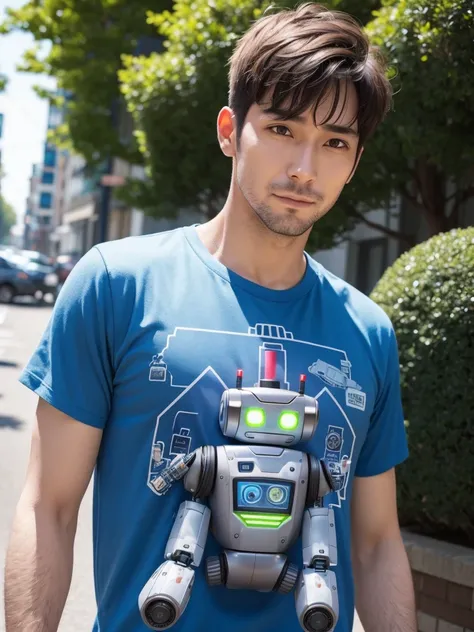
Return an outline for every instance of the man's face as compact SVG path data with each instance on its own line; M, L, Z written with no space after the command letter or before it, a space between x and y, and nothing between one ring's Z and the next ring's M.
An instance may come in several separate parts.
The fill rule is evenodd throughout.
M343 89L333 117L325 121L333 103L332 93L321 103L316 113L316 126L311 110L306 111L298 120L277 120L275 116L264 113L264 107L254 104L250 109L243 126L238 149L235 140L232 144L237 185L246 201L267 228L275 233L288 236L299 236L307 231L332 208L355 169L358 143L357 123L353 123L357 113L357 95L353 84L347 84L347 95Z

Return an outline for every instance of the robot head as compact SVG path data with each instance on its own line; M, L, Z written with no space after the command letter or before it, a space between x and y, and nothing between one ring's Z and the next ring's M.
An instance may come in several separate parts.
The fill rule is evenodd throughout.
M258 387L250 388L242 388L243 371L238 369L236 387L224 391L221 400L219 419L221 430L225 436L246 443L263 444L288 447L303 441L309 441L316 430L319 414L318 402L315 398L304 394L305 376L300 376L300 388L298 392L281 389L278 381L271 376L261 380Z

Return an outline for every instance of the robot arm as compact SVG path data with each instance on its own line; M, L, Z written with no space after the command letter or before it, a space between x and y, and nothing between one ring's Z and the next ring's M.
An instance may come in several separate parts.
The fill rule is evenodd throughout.
M303 569L296 588L296 608L300 624L306 632L331 632L335 628L339 613L336 576L330 567L337 564L337 550L334 512L332 508L314 507L306 510L303 521Z
M207 506L195 501L185 501L181 504L166 546L165 555L166 561L155 571L142 590L139 596L139 607L142 618L145 624L152 629L157 630L167 629L176 623L183 613L189 600L194 581L195 569L200 565L203 555L208 533L211 512Z
M215 449L210 446L203 446L192 453L177 455L170 465L154 480L155 489L161 494L165 494L175 482L183 479L185 489L193 494L193 500L182 502L180 506L167 543L164 556L166 561L155 571L143 588L139 596L139 608L143 620L148 627L155 630L165 630L174 625L182 615L189 600L194 581L195 570L201 563L208 535L211 513L210 509L199 500L208 496L212 489L215 473Z
M319 464L319 476L316 476L312 498L316 500L315 506L308 508L305 512L303 520L302 536L303 556L303 570L300 575L295 592L297 614L301 625L305 632L333 632L338 620L339 612L336 573L329 569L337 564L337 542L334 509L322 507L322 498L335 489L334 482L323 460Z

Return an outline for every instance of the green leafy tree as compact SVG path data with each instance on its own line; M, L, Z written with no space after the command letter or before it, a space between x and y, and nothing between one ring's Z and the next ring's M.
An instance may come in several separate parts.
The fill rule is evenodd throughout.
M397 192L422 214L431 235L459 226L462 204L474 195L474 147L468 140L472 135L472 118L474 110L474 66L472 56L474 25L474 8L471 0L384 0L384 6L376 12L374 20L368 24L367 31L372 42L380 47L397 73L393 78L395 92L394 107L373 144L369 146L356 184L357 194L353 199L364 202L363 209L370 197L364 196L361 187L380 193L380 200L387 199L390 190Z
M262 7L249 0L193 0L177 0L173 12L166 11L161 14L149 14L148 20L165 40L165 52L147 57L124 57L125 69L119 73L123 93L135 120L138 145L146 159L148 180L136 183L130 191L139 207L158 215L168 215L183 207L200 207L210 218L219 210L229 184L229 162L222 154L216 139L216 114L227 101L227 62L239 36L262 12Z
M0 242L5 241L9 234L10 230L16 223L17 219L16 214L11 204L6 201L3 196L0 195Z
M349 12L364 23L372 17L366 28L371 39L391 63L390 71L395 91L395 107L366 148L356 175L343 192L336 206L318 225L312 236L313 247L328 247L359 220L409 244L412 237L373 223L366 216L366 211L387 207L395 194L400 195L422 214L433 234L458 224L461 206L474 191L472 184L473 148L466 140L470 135L473 106L474 66L471 59L473 23L471 0L403 0L387 3L372 15L379 3L359 0L333 0L330 6ZM215 123L217 112L227 101L227 62L237 39L267 7L267 3L248 0L177 0L171 13L149 14L148 21L166 41L165 51L148 57L124 57L125 70L119 72L123 93L134 118L138 143L146 164L147 181L133 183L127 192L129 200L155 215L168 215L183 207L199 207L210 217L219 209L226 194L230 176L229 164L217 145ZM288 7L290 2L271 3ZM455 192L448 189L451 183L456 186Z
M84 156L90 163L97 163L112 155L135 161L141 160L140 154L129 143L121 141L117 123L120 104L120 94L117 73L121 65L121 54L135 52L140 38L157 35L146 22L146 10L160 11L170 6L173 0L149 0L148 4L137 0L31 0L18 9L7 8L7 16L1 28L4 35L17 29L32 34L36 44L26 52L20 70L40 75L44 74L55 78L59 94L36 87L38 94L60 106L67 104L66 123L50 134L50 140L61 146L68 146ZM45 54L43 43L49 44Z

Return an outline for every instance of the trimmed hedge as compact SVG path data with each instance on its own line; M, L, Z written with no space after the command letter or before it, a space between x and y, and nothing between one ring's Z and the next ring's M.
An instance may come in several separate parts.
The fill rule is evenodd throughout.
M410 450L409 459L397 469L399 511L401 524L433 536L474 545L474 227L440 234L404 253L385 273L371 294L371 298L383 308L392 321L397 335L400 357L402 395Z

